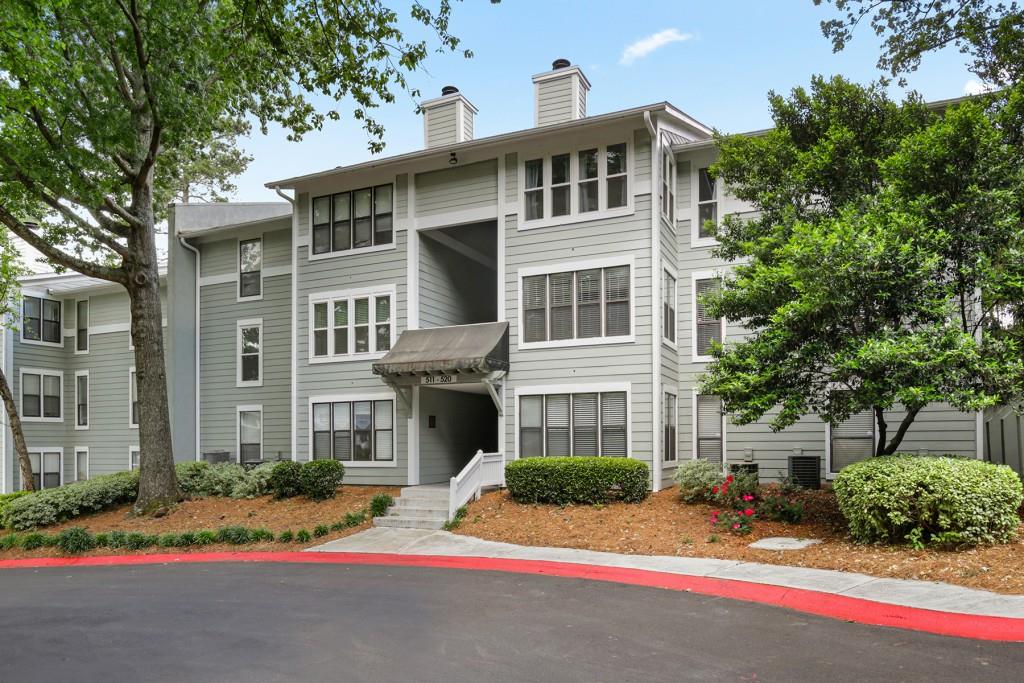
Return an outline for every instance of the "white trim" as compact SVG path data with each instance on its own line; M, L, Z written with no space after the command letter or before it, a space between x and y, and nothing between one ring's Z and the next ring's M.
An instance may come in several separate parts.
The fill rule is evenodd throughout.
M140 446L134 445L128 445L128 470L131 471L135 468L132 467L132 455L135 453L139 453L139 469L141 469L141 450Z
M258 412L260 416L260 460L264 460L264 413L262 404L250 404L246 405L237 405L235 422L236 428L236 436L235 440L236 452L236 462L241 464L241 429L240 418L242 412Z
M389 349L394 348L397 337L397 285L390 285L310 293L307 297L307 364L316 364L361 361L382 358L388 350L376 350L376 309L373 298L386 295L390 297L390 342ZM349 344L351 351L347 354L334 354L333 300L365 298L369 298L369 341L374 351L359 353L355 352L354 326L355 312L350 310L348 329L353 330ZM327 330L328 352L327 356L314 356L314 305L319 303L328 303L328 325Z
M680 461L680 419L679 388L676 384L663 383L661 388L662 394L667 394L671 395L676 399L675 408L675 429L676 427L675 459L671 461L665 460L665 453L662 451L660 462L663 469L670 469L677 466ZM659 441L662 441L664 437L664 425L663 423L659 434ZM661 411L664 413L664 406Z
M75 446L73 449L73 458L74 480L75 482L82 481L87 481L90 477L90 462L89 447L85 446ZM84 480L79 478L78 473L78 457L79 453L85 453L85 470L86 476Z
M661 173L665 172L665 164L669 167L669 176L667 185L669 197L669 213L665 213L662 192L664 188L663 179L659 176L658 208L657 212L671 229L674 235L677 231L676 222L678 218L678 198L677 194L678 182L678 176L677 161L669 146L661 147Z
M306 244L305 242L307 261L314 261L382 251L393 250L397 248L396 206L395 195L397 185L395 177L391 177L384 182L342 190L317 194L308 193L307 222L308 229ZM351 202L351 194L358 191L371 189L370 209L371 221L371 236L375 239L376 233L375 216L376 204L374 191L376 187L390 184L392 191L392 205L391 209L392 225L392 238L390 243L369 246L314 254L312 250L314 229L313 216L313 210L315 199L327 197L331 204L331 210L333 214L333 195L349 193ZM350 216L354 209L354 202L350 204Z
M291 214L290 279L290 326L289 330L290 342L290 404L289 409L291 461L297 461L298 426L297 422L298 406L298 380L297 376L298 354L298 334L297 330L298 308L298 249L299 195L298 191L293 192L294 197L290 199L278 189L277 193L291 202L292 210ZM199 429L197 421L197 443ZM197 444L197 457L199 457L199 449ZM307 194L307 201L312 201Z
M236 285L236 292L239 276L238 272L222 274L203 276L199 278L199 286L201 287L232 283ZM293 273L293 267L289 265L279 265L275 266L267 266L261 270L262 279L261 292L267 278L289 275ZM236 293L236 297L239 302L255 301L262 300L262 295L259 297L252 297L238 298Z
M415 202L416 196L415 173L411 172L407 174L407 201L406 205L407 217L407 266L406 329L419 329L419 256L420 238L417 231L417 222L415 218Z
M652 337L651 350L651 376L652 426L653 430L651 471L652 475L652 489L657 492L661 486L661 464L663 460L661 450L662 415L661 366L661 344ZM661 136L660 121L653 122L650 115L645 113L645 124L651 139L650 174L652 189L660 183L659 175L661 151ZM650 224L651 275L661 273L661 248L659 211L653 207L654 192L650 197L652 201ZM652 330L662 328L661 316L662 310L660 281L657 285L652 281L651 302Z
M19 367L18 407L22 422L41 423L64 423L64 401L65 397L64 370L58 370L38 368ZM40 374L40 416L36 417L26 416L23 405L24 395L24 374ZM45 409L44 376L58 377L60 385L60 417L44 417Z
M833 480L838 473L831 472L831 460L832 450L831 446L832 434L832 423L825 421L825 464L824 462L825 478L828 481ZM868 409L871 414L873 435L872 448L872 457L878 443L878 424L876 416L873 409Z
M632 382L580 382L573 384L557 384L521 386L512 388L513 398L512 404L514 415L514 448L513 459L520 459L520 412L519 399L524 396L544 396L554 394L604 393L621 392L626 392L626 458L635 458L632 450L633 440L632 435L633 431ZM598 428L600 433L600 422Z
M672 305L675 321L674 319L673 340L664 336L664 320L660 326L661 330L661 339L663 344L672 349L678 349L679 333L679 285L678 272L674 267L664 262L662 264L662 272L663 276L666 274L672 278L675 284L672 294L673 300ZM662 277L659 286L660 290L664 282L664 277Z
M43 454L46 453L59 453L59 486L65 485L64 466L64 447L33 447L26 448L27 453L30 455L34 453L39 455L40 467L40 490L46 489L45 485L44 468L45 464ZM16 457L13 463L20 480L21 475ZM20 481L23 491L24 487L24 481Z
M976 444L976 459L980 460L984 460L984 411L977 411L976 416L976 428L975 432Z
M414 229L418 231L444 227L482 222L496 219L498 215L497 205L490 205L481 207L421 216L416 218Z
M381 401L387 400L392 402L392 459L388 461L341 461L347 469L351 467L360 468L378 468L382 467L393 468L397 467L398 461L398 396L393 392L371 392L348 393L321 395L308 397L307 414L308 442L308 460L313 461L313 405L319 403Z
M237 302L262 301L265 289L264 256L264 243L265 245L264 232L255 236L242 238L243 237L236 238L235 251L235 263L236 267L235 271L236 283L235 292ZM250 242L259 240L260 256L260 291L258 295L244 296L241 295L241 247L242 242Z
M537 74L532 76L532 82L536 84L542 82L556 79L573 75L580 78L589 91L591 85L589 81L583 73L580 67L576 65L569 65L571 66L551 70Z
M475 262L491 270L497 270L496 260L461 241L454 238L441 230L424 230L423 235L441 244Z
M692 441L692 459L698 459L698 403L697 399L700 393L695 387L692 391L692 421L691 425ZM721 462L722 470L725 471L727 467L727 423L725 411L723 406L721 421ZM677 455L677 462L679 462L678 453Z
M53 348L63 348L66 331L64 327L66 315L64 300L56 298L44 292L29 290L23 290L21 305L18 312L19 322L19 340L22 344L34 346L41 346ZM60 305L60 342L50 342L42 340L43 314L43 299L58 302ZM32 340L24 338L24 299L29 297L40 299L40 340Z
M699 203L699 168L708 168L714 161L713 157L705 156L697 158L690 159L690 171L691 203L690 215L691 235L690 248L702 248L718 246L719 242L714 237L700 237ZM724 184L720 180L716 180L716 221L720 224L723 218L722 212L723 206ZM677 210L677 220L679 215Z
M331 252L327 252L320 254L312 254L311 248L312 240L306 245L309 250L308 260L312 261L349 256L368 253L392 250L396 249L396 245L393 239L391 243Z
M91 381L89 378L89 370L77 370L74 376L74 415L73 419L74 429L78 431L88 430L91 425ZM86 386L86 425L83 426L78 424L78 406L79 402L78 387L78 378L82 376L86 377L87 381Z
M136 368L134 365L129 367L128 378L128 426L132 429L138 429L139 425L137 423L133 424L132 419L132 381L133 375L135 376L136 390L136 394L138 394L138 382Z
M724 273L722 269L714 269L716 270L695 271L691 273L690 311L691 327L691 361L695 363L705 363L714 361L713 356L703 355L698 355L697 350L697 292L696 285L699 280L724 279ZM725 344L727 331L727 321L723 316L720 320L722 343Z
M236 283L238 278L238 273L225 273L215 275L201 276L199 279L200 286L205 286L232 283Z
M75 298L75 326L72 331L74 355L87 355L91 348L91 320L92 314L90 297L86 296L85 298ZM80 326L79 319L79 303L86 302L88 321L86 327L86 349L83 351L78 349L78 330Z
M635 281L636 277L635 258L631 253L627 255L548 264L517 269L517 307L516 318L521 321L517 346L517 350L525 350L635 343L636 337L635 305L636 299L636 290ZM526 277L566 272L575 272L601 268L628 266L630 273L630 293L629 306L630 334L606 337L579 338L538 342L524 342L525 332L523 325L523 282ZM602 297L602 321L605 315L603 308L605 303ZM574 295L574 326L576 300ZM499 286L499 290L504 291L504 288Z
M130 323L112 323L104 325L94 326L90 327L90 336L113 333L128 332L130 331Z
M236 352L235 356L236 372L236 387L262 387L264 375L264 350L265 346L263 318L244 319L236 321ZM242 373L243 329L252 328L258 328L259 332L258 369L258 380L242 380Z

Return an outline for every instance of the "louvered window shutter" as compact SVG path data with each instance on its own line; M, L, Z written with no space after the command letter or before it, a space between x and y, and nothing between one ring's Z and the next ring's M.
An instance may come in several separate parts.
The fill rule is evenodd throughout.
M545 397L546 455L551 456L571 456L570 439L570 397L567 393L559 395L549 395Z
M601 313L601 269L595 269L577 272L577 338L587 338L598 337L602 336Z
M622 336L630 334L630 287L629 266L618 266L605 269L606 336Z
M523 341L528 342L547 341L546 309L547 293L547 275L538 275L523 278L523 305L524 309L523 316L524 320Z
M574 272L552 274L549 279L550 295L550 327L552 340L573 339L573 290Z
M697 355L702 356L710 355L713 343L722 343L722 322L720 318L714 318L710 317L701 301L701 297L706 294L718 292L720 288L720 279L705 279L696 281L696 296L697 300L696 309L697 331Z
M574 394L572 398L573 436L573 455L580 456L599 456L598 439L598 394L594 393L587 394Z
M872 411L868 410L852 416L845 421L831 428L831 469L833 473L837 473L846 466L873 456L875 446L874 433L874 415Z
M722 409L720 397L712 395L699 395L697 399L697 439L698 457L714 463L722 463Z
M608 392L601 394L601 456L622 457L627 456L626 421L627 415L626 392Z

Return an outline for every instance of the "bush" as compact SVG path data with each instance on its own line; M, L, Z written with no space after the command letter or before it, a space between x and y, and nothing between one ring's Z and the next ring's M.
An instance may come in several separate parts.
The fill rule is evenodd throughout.
M506 484L511 495L517 502L564 504L574 503L587 504L603 503L618 498L628 502L640 502L647 496L649 472L647 465L637 460L626 458L594 457L535 457L512 461L506 465Z
M241 526L230 526L220 528L217 532L217 540L222 543L227 543L237 545L242 545L248 543L251 539L250 531L246 528Z
M253 468L246 471L244 480L239 483L230 494L232 498L253 498L267 494L270 490L269 480L277 463L263 463Z
M750 533L753 529L753 523L755 512L753 508L746 508L743 510L728 510L720 512L716 511L712 513L711 520L712 527L738 535L745 535Z
M354 527L359 525L366 521L366 512L362 510L357 512L347 512L344 522L347 527Z
M158 538L158 545L161 547L168 548L177 547L179 542L178 535L173 533L163 533Z
M679 462L677 467L675 479L679 486L681 499L689 503L706 501L710 494L711 488L724 482L725 477L720 466L703 459L693 459Z
M121 531L112 531L108 533L107 547L113 549L126 548L128 545L127 536L128 536L127 532Z
M754 505L758 496L760 488L757 474L743 471L740 471L727 475L722 483L711 487L708 498L710 503L734 510L741 509L748 509Z
M197 533L190 531L186 531L179 534L177 538L177 547L186 547L196 545Z
M314 529L313 533L314 537L319 538L327 535L330 531L328 525L322 524L318 524Z
M299 475L299 485L301 493L312 500L322 500L334 497L344 478L345 469L343 463L333 460L312 460L302 464Z
M1011 539L1020 522L1018 512L1022 499L1021 479L1008 467L976 460L943 456L898 455L875 457L846 467L835 477L834 488L840 508L848 523L851 536L858 542L906 543L916 547L974 545L984 543L1002 543Z
M251 530L250 537L252 542L271 542L274 540L274 536L273 532L265 528L258 528Z
M393 497L387 494L377 494L372 499L370 507L371 514L373 517L377 517L385 515L387 511L394 503Z
M4 512L6 508L12 501L35 492L31 491L22 491L18 491L6 494L0 494L0 520L4 519Z
M40 548L44 546L47 538L41 533L33 532L22 537L21 542L21 547L25 550L32 550Z
M300 529L295 535L295 541L302 543L308 542L312 539L310 532L305 529Z
M303 464L293 461L283 461L273 465L268 481L269 487L275 498L282 499L296 496L301 493L300 476Z
M9 550L18 546L20 542L20 538L17 534L9 533L0 538L0 550Z
M186 496L198 496L205 495L203 491L206 485L207 476L209 476L210 464L204 461L189 461L176 463L176 474L180 490Z
M773 486L766 489L757 508L758 516L770 520L797 524L803 521L805 509L803 503L792 494L788 493L789 489L784 485L777 487Z
M198 546L211 545L217 542L217 537L216 533L210 530L201 530L195 534L195 540L194 544Z
M99 548L108 547L109 545L109 534L105 532L100 532L94 535L95 547Z
M96 542L93 536L83 528L75 527L62 530L57 536L57 544L61 551L67 554L77 554L91 550L96 547Z
M138 487L138 471L131 471L98 476L92 479L51 489L45 489L26 496L17 497L9 502L3 512L3 525L17 530L25 530L53 524L90 512L98 511L112 505L126 503L135 499Z
M294 533L290 530L286 530L281 532L278 536L277 541L283 543L288 543L294 541Z
M158 540L155 536L145 534L138 532L129 532L125 539L125 547L132 550L139 550L147 548L157 544Z
M186 496L220 496L236 498L251 498L266 494L269 489L268 482L275 463L264 463L250 470L234 463L224 463L213 465L203 462L185 462L175 465L181 490Z
M346 528L346 524L340 521L334 523L330 525L330 532L338 532L343 530ZM2 539L0 539L0 542L2 542Z

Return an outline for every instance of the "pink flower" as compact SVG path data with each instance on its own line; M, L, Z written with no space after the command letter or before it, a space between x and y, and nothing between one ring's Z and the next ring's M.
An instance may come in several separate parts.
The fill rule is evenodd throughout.
M718 486L714 486L713 488L712 486L712 492L713 494L717 494L719 492L719 488Z
M732 529L737 530L735 529L739 529L741 525L739 523L735 523L732 525Z
M754 514L754 510L750 508L748 508L744 510L744 514L749 517L753 515Z
M748 502L754 500L754 496L750 494L745 494L743 497L743 501Z

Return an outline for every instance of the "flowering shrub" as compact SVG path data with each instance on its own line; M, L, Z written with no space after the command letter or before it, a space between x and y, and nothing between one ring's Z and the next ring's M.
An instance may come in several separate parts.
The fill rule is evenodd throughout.
M753 508L748 507L741 510L728 510L720 512L718 511L713 512L711 516L711 523L714 528L728 531L733 534L742 535L749 534L753 528L753 521L756 513Z
M680 462L677 468L675 479L679 486L681 499L688 503L708 500L712 486L720 485L724 479L721 466L702 459L694 459Z
M803 503L791 495L788 495L784 487L772 487L765 492L757 507L757 513L759 517L763 517L775 521L781 521L791 523L800 523L803 519L805 510Z
M734 474L729 474L722 483L711 487L709 499L710 503L733 509L748 507L756 501L759 488L758 478L756 474L744 472L738 472Z

